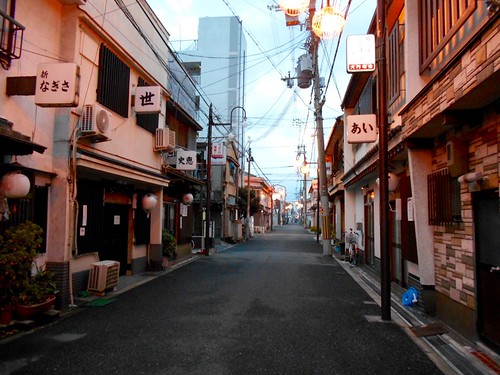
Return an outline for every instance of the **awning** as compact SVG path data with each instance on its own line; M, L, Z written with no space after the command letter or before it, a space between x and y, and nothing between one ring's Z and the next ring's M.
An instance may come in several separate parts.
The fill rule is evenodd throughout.
M5 126L0 126L0 154L5 155L26 155L31 154L35 151L41 154L46 150L46 147L38 144L31 141L30 138Z

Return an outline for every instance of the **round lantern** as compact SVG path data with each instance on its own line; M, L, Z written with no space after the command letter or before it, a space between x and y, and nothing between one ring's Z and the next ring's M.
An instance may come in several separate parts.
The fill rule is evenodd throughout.
M326 39L332 39L341 33L344 27L345 23L345 19L343 14L339 11L332 7L328 5L320 11L314 14L312 22L312 28L314 32L319 38Z
M184 204L186 205L190 205L193 201L193 199L194 199L192 194L190 193L186 193L188 194L184 194L183 199L182 199Z
M6 174L2 177L0 190L6 198L22 198L27 196L30 190L30 182L27 176L19 172L11 172Z
M158 201L156 195L149 193L145 195L144 195L142 199L142 208L148 213L152 211L156 206Z

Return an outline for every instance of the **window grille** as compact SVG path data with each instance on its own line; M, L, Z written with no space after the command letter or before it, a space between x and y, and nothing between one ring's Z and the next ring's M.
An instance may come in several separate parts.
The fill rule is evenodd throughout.
M388 72L389 78L388 91L388 97L391 102L395 101L400 96L401 88L401 77L404 73L404 25L401 25L397 22L390 34L388 39L389 59L389 67Z
M461 214L460 191L460 185L457 179L451 177L448 170L446 169L428 175L428 202L429 224L432 225L452 225L462 221Z
M430 64L433 59L442 51L444 47L463 25L477 7L477 0L419 0L420 50L420 69L422 73Z
M123 117L128 118L129 100L130 72L130 68L115 54L102 43L100 47L97 95L97 101L108 108L112 110Z

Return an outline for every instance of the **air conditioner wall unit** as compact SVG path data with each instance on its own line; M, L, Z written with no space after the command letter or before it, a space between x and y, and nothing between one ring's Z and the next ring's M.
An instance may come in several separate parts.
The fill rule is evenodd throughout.
M168 128L156 128L155 141L154 151L172 151L175 149L176 141L176 136L175 131L173 131Z
M83 105L82 115L81 118L80 131L82 135L98 135L107 136L108 131L110 124L110 120L111 114L102 106L96 103L94 104Z
M96 262L92 264L90 271L88 282L88 291L95 294L104 294L108 290L114 289L118 285L120 263L117 261L106 260L104 261Z

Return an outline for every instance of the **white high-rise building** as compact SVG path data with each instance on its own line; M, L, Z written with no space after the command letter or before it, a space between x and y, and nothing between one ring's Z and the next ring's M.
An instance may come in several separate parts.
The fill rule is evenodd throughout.
M245 68L247 51L246 42L243 32L242 21L237 17L207 17L199 19L198 40L188 49L182 50L178 54L198 84L203 96L200 101L198 121L205 128L200 134L200 141L207 137L208 109L210 102L213 106L214 123L233 123L233 133L241 146L243 133L242 128L243 111L239 107L244 107ZM229 128L214 127L214 137L221 136L221 133L226 134Z

